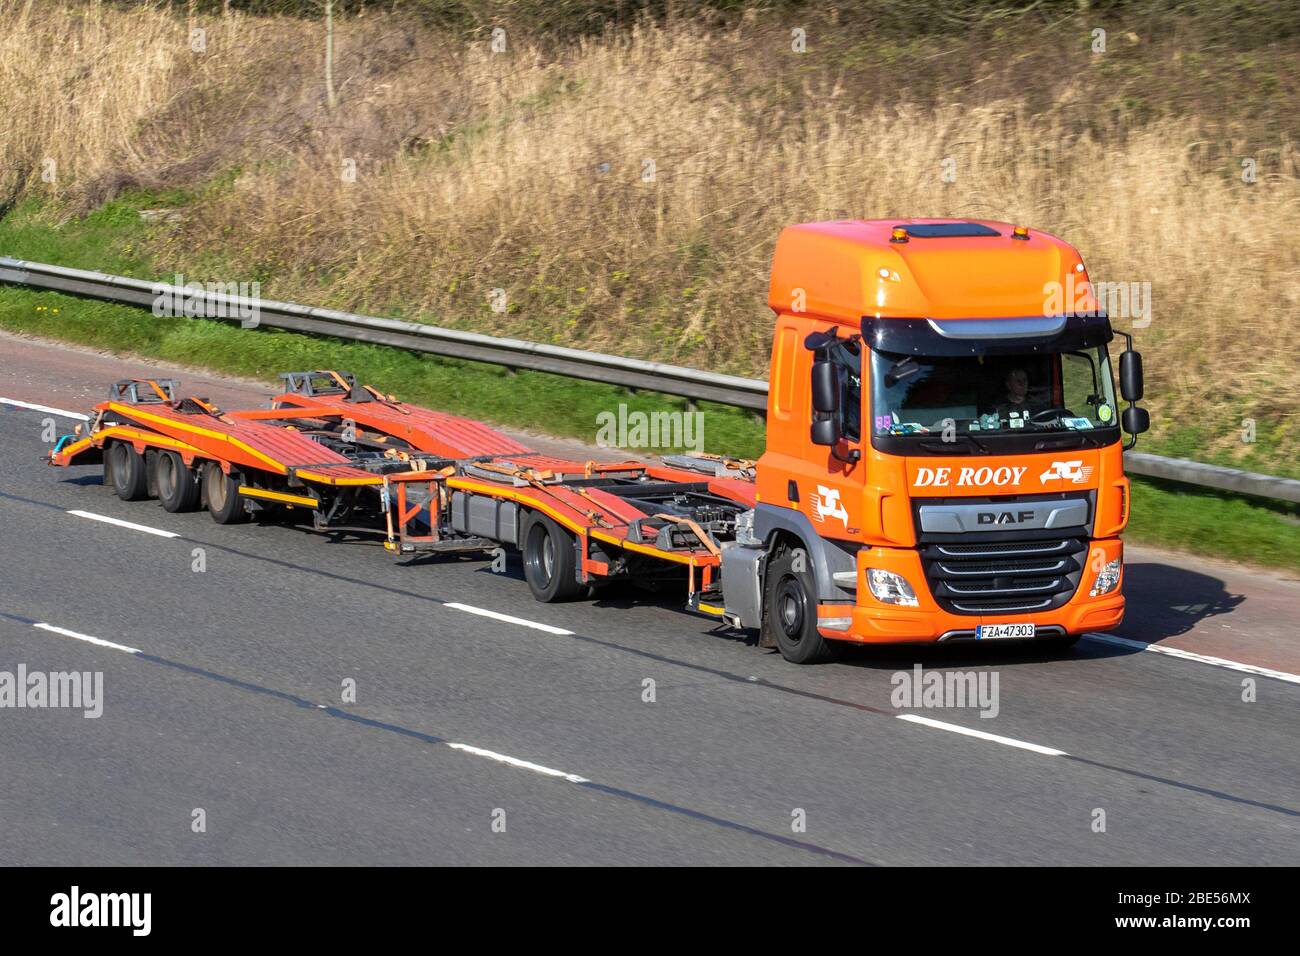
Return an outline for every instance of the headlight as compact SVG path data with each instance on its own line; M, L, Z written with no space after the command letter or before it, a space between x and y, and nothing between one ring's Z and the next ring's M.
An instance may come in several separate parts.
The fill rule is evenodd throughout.
M867 579L871 592L876 599L886 604L910 607L916 607L919 603L911 586L905 578L895 573L883 569L869 568L866 572Z
M1107 594L1116 589L1119 583L1122 564L1122 559L1118 558L1105 564L1098 573L1089 595L1093 597Z

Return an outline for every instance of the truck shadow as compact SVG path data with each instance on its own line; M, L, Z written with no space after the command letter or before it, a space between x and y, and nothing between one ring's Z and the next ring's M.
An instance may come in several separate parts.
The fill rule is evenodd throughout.
M1112 633L1130 639L1153 643L1188 632L1205 619L1231 613L1246 601L1245 595L1229 593L1221 580L1212 576L1169 565L1153 563L1138 563L1125 566L1125 586L1127 600L1125 621Z
M1125 589L1128 601L1124 624L1108 633L1143 643L1156 643L1194 630L1203 620L1231 613L1245 602L1246 596L1229 592L1220 578L1171 565L1143 561L1125 566ZM851 666L895 668L900 662L929 662L945 666L982 666L1061 660L1081 660L1138 654L1139 650L1090 640L1070 648L1020 641L1003 643L970 644L883 645L847 647L840 662ZM695 617L684 613L676 591L656 595L637 587L613 585L602 589L591 604L611 609L653 606L683 614L687 620ZM739 631L715 626L705 628L710 636L754 646L759 638L756 631Z

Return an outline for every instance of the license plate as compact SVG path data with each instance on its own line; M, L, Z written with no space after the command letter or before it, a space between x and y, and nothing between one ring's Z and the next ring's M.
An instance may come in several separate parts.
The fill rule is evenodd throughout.
M988 624L977 626L976 633L976 639L1018 639L1031 638L1035 636L1036 626L1032 623L1002 623L998 624Z

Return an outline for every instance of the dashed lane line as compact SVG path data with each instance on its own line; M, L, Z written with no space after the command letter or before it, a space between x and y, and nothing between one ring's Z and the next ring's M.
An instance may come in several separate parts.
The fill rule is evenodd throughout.
M53 407L6 398L0 397L0 404L6 405L22 409L46 413L82 421L89 421L89 416L79 413Z
M1049 756L1069 756L1064 751L1016 739L993 734L953 724L940 721L914 714L908 713L896 715L898 719L975 738L1037 753Z
M1102 633L1086 633L1085 638L1117 646L1156 653L1249 674L1268 677L1300 685L1300 675L1283 671L1212 656L1200 654L1178 648L1143 642Z
M167 538L177 538L182 537L177 533L173 532L90 512L79 510L70 510L66 513L79 517L124 528L135 531Z
M28 623L37 628L84 642L128 653L140 660L169 667L197 676L290 703L295 706L421 741L427 744L444 746L455 751L546 777L563 780L588 790L758 838L839 862L867 866L875 865L872 861L777 832L771 832L618 787L598 783L584 777L490 750L452 741L419 731L355 714L332 705L316 704L292 694L145 652L141 650L46 623L33 621L14 614L0 612L0 616L12 621Z
M526 627L558 635L572 635L573 631L497 612L455 602L444 602L443 606L499 621Z

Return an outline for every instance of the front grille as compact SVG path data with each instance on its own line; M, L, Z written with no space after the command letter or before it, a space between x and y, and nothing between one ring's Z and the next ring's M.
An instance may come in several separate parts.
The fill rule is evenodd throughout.
M1014 542L932 543L921 545L921 558L929 587L937 603L946 610L957 614L1025 613L1052 609L1066 603L1077 589L1087 553L1087 541L1081 538L1039 539Z

